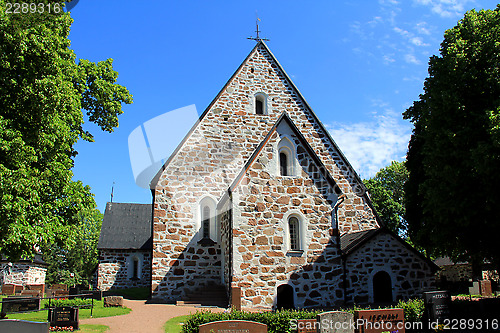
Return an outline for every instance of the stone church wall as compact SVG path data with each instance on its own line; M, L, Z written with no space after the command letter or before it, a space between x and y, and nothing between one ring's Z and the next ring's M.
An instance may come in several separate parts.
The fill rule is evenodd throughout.
M206 195L219 200L240 171L253 152L265 137L281 114L287 112L326 166L346 197L344 205L339 209L339 226L342 232L375 228L377 224L365 197L359 197L353 192L360 187L355 176L308 109L274 62L264 46L260 45L248 59L210 107L204 117L163 171L155 187L152 290L154 298L175 301L195 288L222 280L223 273L220 243L210 249L199 245L201 225L199 203ZM256 115L254 102L256 93L267 94L266 115ZM306 185L295 185L299 188Z
M234 223L233 240L234 268L233 286L242 288L242 306L248 308L252 307L271 308L276 305L278 287L284 283L293 286L295 307L329 306L340 305L343 299L343 290L341 286L342 267L337 245L333 237L332 220L333 203L326 198L333 190L326 180L318 175L311 175L306 172L308 163L313 163L307 157L305 153L298 150L299 168L294 176L278 176L275 166L278 162L275 153L279 136L275 133L264 148L257 160L253 163L235 194ZM300 218L301 251L290 251L288 228L288 219L292 215Z
M45 282L47 267L43 265L35 264L37 263L19 262L10 263L6 262L2 262L0 265L0 285L5 284L23 285L24 286L30 284L45 284Z
M111 289L129 288L136 287L149 287L151 280L151 251L145 250L128 250L102 249L99 252L99 264L97 272L97 289L105 291ZM136 257L139 261L139 279L132 279L133 275L133 261Z
M376 273L380 271L384 271L388 273L391 279L393 294L393 301L418 297L422 297L422 292L430 290L435 286L435 275L429 264L408 249L388 234L378 234L361 247L348 256L346 265L348 278L348 303L352 303L361 304L374 302L373 278Z

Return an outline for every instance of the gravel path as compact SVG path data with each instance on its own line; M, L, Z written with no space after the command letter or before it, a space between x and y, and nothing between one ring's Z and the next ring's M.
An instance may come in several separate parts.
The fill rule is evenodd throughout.
M125 315L110 317L85 319L80 320L80 324L96 324L109 326L110 330L106 333L163 333L163 326L165 322L174 317L191 314L198 311L207 310L207 309L191 307L192 306L180 306L164 304L146 304L146 301L124 300L124 306L133 309L130 313ZM221 312L225 309L217 308L209 308L208 310L214 312Z

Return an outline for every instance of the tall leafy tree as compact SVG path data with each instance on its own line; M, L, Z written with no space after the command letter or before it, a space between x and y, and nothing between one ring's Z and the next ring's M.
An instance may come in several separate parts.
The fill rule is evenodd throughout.
M374 177L364 181L369 193L374 207L382 221L386 223L388 228L397 234L402 236L406 236L407 226L404 218L405 214L404 197L404 186L408 178L408 172L403 162L392 161L390 165L381 169Z
M112 59L96 63L85 60L76 61L76 56L70 48L69 33L72 20L69 13L54 10L56 1L36 1L45 4L44 10L16 14L6 12L6 1L0 0L0 249L0 253L13 260L31 257L36 250L49 247L53 243L74 239L75 228L80 222L78 215L83 211L94 207L95 203L89 187L79 181L72 181L75 152L74 145L80 139L93 141L92 134L83 129L85 117L105 131L110 132L118 125L118 115L122 113L122 103L132 103L132 97L126 88L116 83L118 73L112 69Z
M77 236L73 239L62 242L55 242L49 245L45 250L45 260L49 265L46 280L47 284L60 283L69 285L82 284L87 284L91 282L93 273L98 263L98 252L97 248L103 216L96 208L81 211L78 215L79 223L72 227Z
M429 58L429 77L425 80L423 93L403 115L414 124L406 165L409 172L409 179L406 186L406 215L412 240L434 254L445 254L455 258L475 261L486 259L499 264L498 245L500 222L497 211L500 206L500 10L500 5L494 10L469 11L455 27L445 32L439 55Z

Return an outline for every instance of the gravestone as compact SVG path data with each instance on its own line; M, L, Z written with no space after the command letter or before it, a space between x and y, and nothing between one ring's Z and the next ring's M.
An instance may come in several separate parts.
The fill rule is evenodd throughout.
M318 333L318 327L319 325L317 320L315 319L301 319L297 320L297 333Z
M226 321L218 321L200 325L199 328L199 333L267 333L267 325L261 323L249 321L239 320L230 320Z
M53 284L51 287L51 289L56 290L63 290L68 291L68 286L65 284Z
M48 312L48 319L51 327L67 327L72 326L74 330L79 330L79 322L78 307L57 307L55 308L50 308Z
M405 333L404 318L404 314L403 309L378 309L376 310L361 310L355 312L356 324L358 332L369 333L380 333L384 332L399 333Z
M2 299L2 312L8 313L23 312L35 311L40 310L41 303L40 298L28 297L30 298L8 297Z
M35 290L40 291L42 295L45 293L45 285L43 284L30 284L26 286L27 291L28 290Z
M491 281L489 280L482 280L479 282L480 288L480 292L482 296L492 296L492 288Z
M320 329L317 333L353 333L355 325L354 324L354 315L350 313L341 311L331 311L322 313L317 316L317 320L320 324Z
M11 284L4 284L2 287L2 295L14 295L16 291L16 287L18 286Z
M122 307L123 305L123 297L121 296L107 296L103 298L103 303L104 307Z
M480 287L479 282L475 281L473 282L473 287L469 287L469 294L472 295L480 295Z
M41 292L37 290L22 290L20 294L21 296L32 297L40 297Z
M450 318L450 311L451 299L450 295L448 291L435 291L433 292L424 292L425 312L426 318L432 322L440 321Z
M45 322L34 322L21 320L9 319L0 320L0 332L5 333L20 333L18 332L27 333L49 333L49 323Z

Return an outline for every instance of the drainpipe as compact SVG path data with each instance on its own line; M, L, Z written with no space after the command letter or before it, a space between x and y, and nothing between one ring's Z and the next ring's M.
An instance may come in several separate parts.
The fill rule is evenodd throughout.
M347 272L346 261L344 257L344 255L341 251L340 238L339 224L338 219L338 209L340 206L344 201L346 197L345 193L339 197L334 207L335 221L336 227L336 240L338 249L338 253L341 255L341 259L343 268L343 280L344 298L343 302L344 306L346 305L347 291Z

